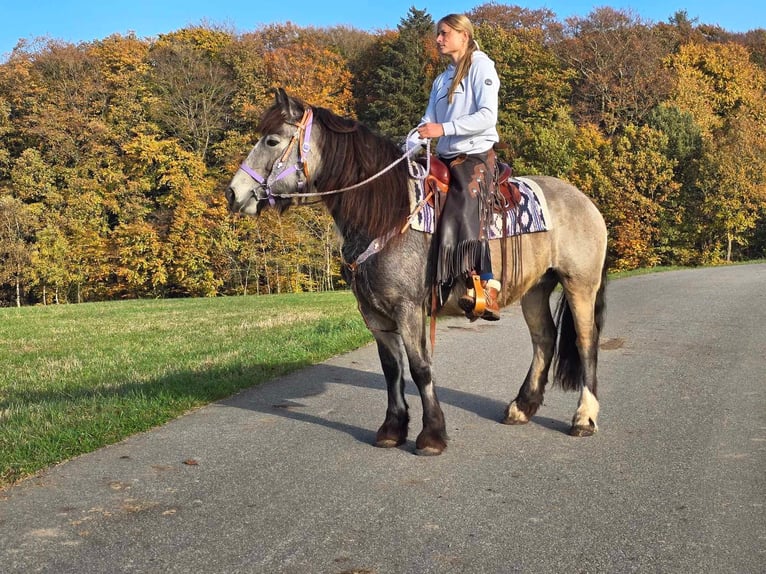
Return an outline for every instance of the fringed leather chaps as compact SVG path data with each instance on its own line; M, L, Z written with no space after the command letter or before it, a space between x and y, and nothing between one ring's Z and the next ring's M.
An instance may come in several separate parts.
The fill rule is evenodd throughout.
M491 213L491 204L496 173L496 156L493 150L480 154L462 155L446 161L450 168L451 177L450 186L440 217L438 233L439 249L436 272L436 280L440 288L442 300L446 298L457 280L466 278L473 273L480 274L491 273L492 269L488 237L488 229Z

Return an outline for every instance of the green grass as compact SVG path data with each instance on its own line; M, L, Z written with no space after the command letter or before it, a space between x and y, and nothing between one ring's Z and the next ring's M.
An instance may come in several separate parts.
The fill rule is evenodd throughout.
M350 292L208 299L147 300L56 306L0 309L0 487L56 463L162 424L188 411L246 388L365 344L371 339Z
M641 268L632 270L611 272L607 278L610 280L620 279L635 276L676 270L689 269L689 267L677 266L657 266L649 268Z
M647 268L642 268L626 271L613 272L609 274L609 280L620 279L634 276L664 272L669 271L674 271L688 269L693 269L694 267L671 265L666 266L658 266ZM753 264L766 263L766 259L757 259L759 260L737 261L739 262L722 263L716 266L739 265L748 265Z

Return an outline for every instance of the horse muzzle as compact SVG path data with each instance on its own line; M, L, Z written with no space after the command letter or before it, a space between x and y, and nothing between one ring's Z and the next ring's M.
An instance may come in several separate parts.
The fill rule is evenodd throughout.
M229 211L233 213L248 213L253 212L257 204L268 203L267 195L265 190L261 191L254 187L246 192L240 190L239 192L234 186L230 186L225 190L225 195Z

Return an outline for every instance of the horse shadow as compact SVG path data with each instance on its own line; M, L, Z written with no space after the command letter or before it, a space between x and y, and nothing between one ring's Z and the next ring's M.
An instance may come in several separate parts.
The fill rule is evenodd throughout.
M218 403L226 406L254 411L319 426L347 434L358 442L370 444L375 442L377 423L382 422L386 403L386 383L383 374L349 367L322 363L297 370L291 373L249 388ZM370 400L375 401L380 405L379 411L380 421L370 421L369 427L362 427L333 418L326 413L310 413L303 401L328 393L336 392L343 386L356 388L371 392ZM440 403L472 413L480 418L500 424L504 414L507 403L493 398L445 386L437 386L437 392ZM535 415L530 423L557 432L567 434L569 426L560 420ZM414 383L408 379L405 385L405 397L410 406L419 404L420 398Z

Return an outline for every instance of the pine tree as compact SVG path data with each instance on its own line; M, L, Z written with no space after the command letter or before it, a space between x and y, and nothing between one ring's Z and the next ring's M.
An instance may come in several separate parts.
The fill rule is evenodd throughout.
M355 97L358 103L357 113L360 120L380 132L394 138L403 140L410 130L416 126L426 108L432 82L436 74L438 57L435 50L434 21L426 11L411 7L407 17L401 20L397 32L381 36L379 41L374 43L362 57L363 69L360 69L354 87Z

